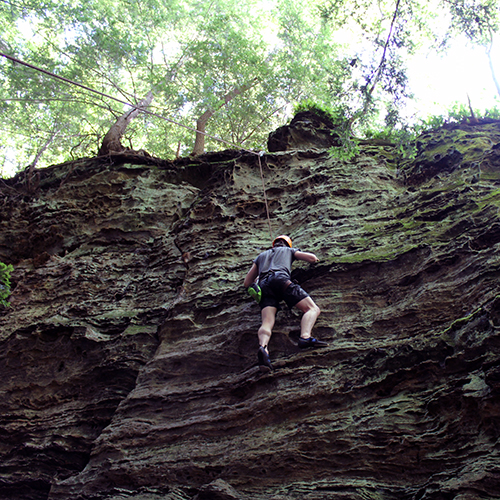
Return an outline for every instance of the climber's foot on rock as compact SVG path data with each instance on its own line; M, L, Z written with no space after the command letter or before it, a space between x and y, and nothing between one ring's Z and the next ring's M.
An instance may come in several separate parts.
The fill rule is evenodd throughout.
M259 348L258 355L258 359L259 367L261 371L266 372L273 370L273 369L269 355L265 348L266 347L260 346Z
M302 349L313 348L319 348L326 347L329 345L325 342L312 337L305 339L301 337L300 336L298 343L298 347Z

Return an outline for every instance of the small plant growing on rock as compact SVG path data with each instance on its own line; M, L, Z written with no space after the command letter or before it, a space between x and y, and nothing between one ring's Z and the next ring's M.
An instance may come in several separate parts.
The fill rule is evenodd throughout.
M10 275L13 270L13 267L0 262L0 306L7 307L11 304L7 300L10 294Z
M308 111L326 119L331 122L334 132L338 135L340 146L334 146L329 149L329 153L334 157L341 160L351 160L359 151L359 146L357 141L351 132L351 126L352 120L348 119L348 110L341 107L332 108L324 105L320 105L311 100L305 100L295 106L294 111L296 113L304 111Z
M346 110L340 108L334 108L323 105L321 105L310 99L302 101L294 106L294 110L295 114L306 111L314 113L319 116L326 119L331 122L334 129L341 129L348 126L348 122Z

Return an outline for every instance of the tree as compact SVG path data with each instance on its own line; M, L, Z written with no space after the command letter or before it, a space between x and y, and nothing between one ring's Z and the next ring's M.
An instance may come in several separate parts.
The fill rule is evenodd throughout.
M333 107L359 135L369 122L391 127L400 122L399 111L412 94L405 74L408 59L424 45L444 50L451 37L462 29L473 43L486 43L498 29L498 11L493 0L440 0L437 4L428 0L331 0L294 1L218 0L202 3L187 0L126 0L80 0L57 2L35 0L29 4L0 4L1 50L48 72L44 73L0 58L0 105L4 136L9 137L3 160L25 165L40 165L104 152L103 147L111 136L132 149L144 149L157 156L167 157L229 146L264 149L268 132L287 119L294 103L307 99ZM151 92L148 113L138 112L140 100ZM441 29L435 22L436 17L450 18L450 23ZM124 102L130 107L124 116Z
M98 156L104 156L113 153L121 152L125 149L120 142L125 132L127 127L134 118L139 114L141 110L145 109L150 105L153 98L153 94L150 90L145 98L140 101L137 105L120 116L104 137L102 144L98 152Z
M199 155L205 152L205 133L208 120L216 113L217 109L209 108L199 117L196 123L196 138L192 153L194 155ZM219 109L229 104L232 99L250 89L252 85L256 83L256 80L251 82L240 87L234 88L224 96L222 100L217 107Z
M492 58L493 38L493 34L498 31L499 25L499 8L496 0L484 0L478 3L464 0L457 0L450 4L450 9L453 19L453 24L456 32L462 33L472 42L476 41L485 47L486 54L488 58L490 71L498 94L500 97L500 85L494 67Z
M399 112L404 101L412 97L406 74L407 63L416 52L424 47L444 51L455 34L464 32L471 42L480 44L484 42L484 36L486 32L492 33L498 30L498 8L495 0L440 0L434 3L427 0L381 0L375 4L369 0L357 0L353 2L344 2L340 0L329 0L321 9L323 18L337 28L356 29L362 39L371 46L372 50L352 54L352 58L362 73L362 77L353 85L359 96L357 110L352 112L351 121L360 120L362 124L385 108L385 121L388 126L394 126L399 120ZM378 103L373 99L377 91Z

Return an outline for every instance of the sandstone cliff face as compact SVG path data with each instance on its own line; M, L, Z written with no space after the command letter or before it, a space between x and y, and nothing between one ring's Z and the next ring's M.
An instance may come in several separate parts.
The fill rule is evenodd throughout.
M26 195L21 177L2 184L0 197L0 261L14 264L12 306L0 312L0 499L192 500L283 499L500 499L499 445L500 261L500 122L456 126L422 135L416 160L400 162L394 146L367 142L353 161L343 162L327 155L323 123L316 137L306 115L273 138L273 152L261 157L273 235L289 233L297 247L317 253L319 264L295 264L294 276L323 309L313 334L331 344L321 351L298 352L299 314L285 309L279 313L270 348L276 371L263 375L256 368L258 309L241 285L255 255L269 245L270 237L257 154L231 150L173 162L145 159L82 160L41 170L37 192ZM299 129L308 130L308 148Z

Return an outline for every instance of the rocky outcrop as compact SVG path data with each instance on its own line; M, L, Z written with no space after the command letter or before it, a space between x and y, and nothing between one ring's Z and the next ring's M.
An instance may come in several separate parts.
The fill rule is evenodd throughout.
M500 124L496 122L435 130L421 136L415 160L401 160L394 146L365 142L352 162L337 160L316 144L309 150L301 138L261 157L246 151L228 151L169 162L146 157L82 160L41 170L37 192L26 195L21 176L1 184L0 260L14 265L11 307L1 311L0 499L189 500L376 499L494 499L499 491L500 292L499 287ZM290 233L295 246L317 253L319 264L297 264L293 275L323 309L314 334L330 344L325 350L298 351L299 314L285 309L279 313L270 349L275 371L262 375L256 367L258 310L241 285L255 255L269 244L270 234L258 159L262 162L272 234Z
M325 115L320 116L307 110L296 114L289 125L282 126L275 131L269 134L268 143L268 150L271 152L277 152L290 150L319 148L320 149L327 149L336 146L340 146L339 136L332 120Z

